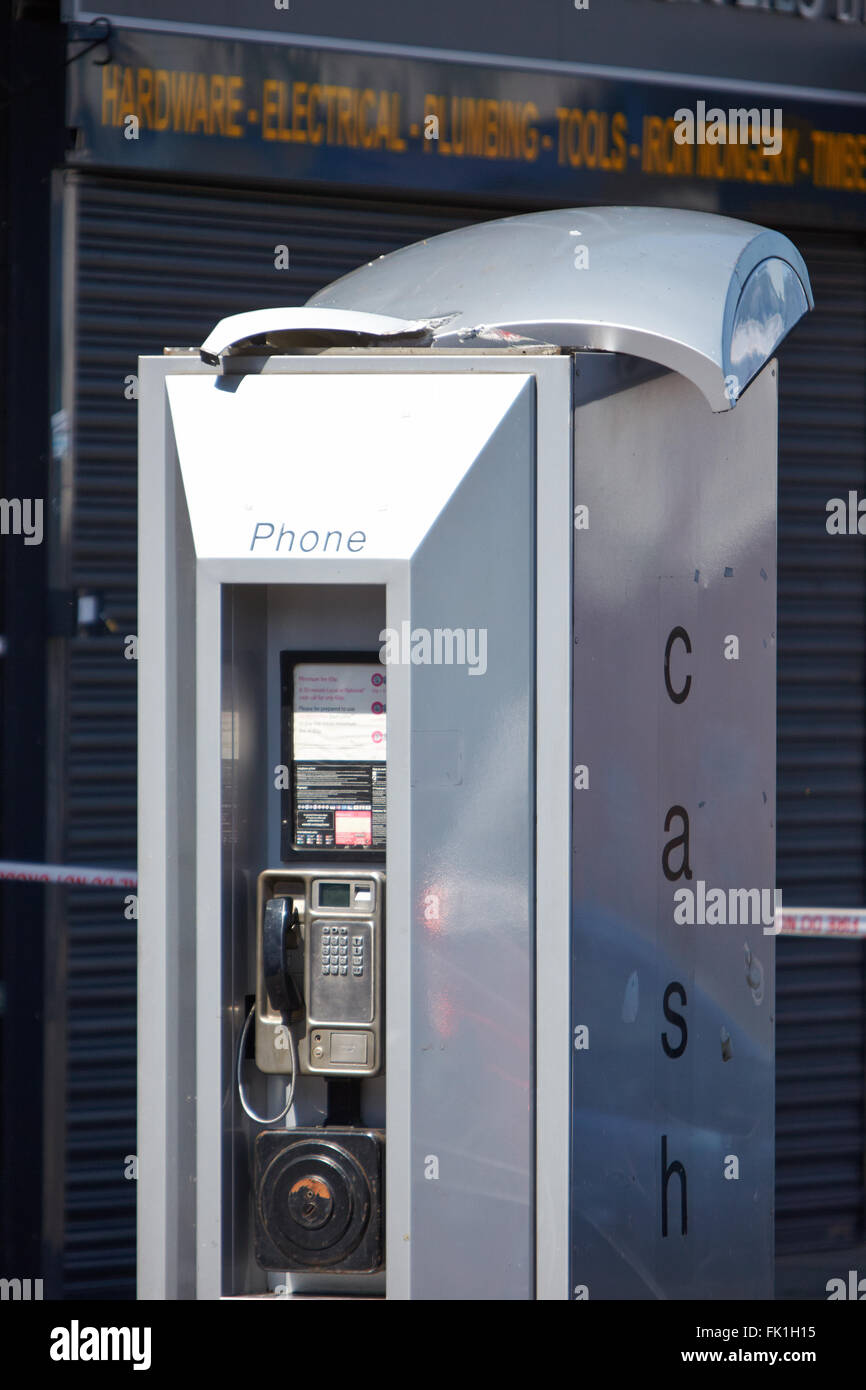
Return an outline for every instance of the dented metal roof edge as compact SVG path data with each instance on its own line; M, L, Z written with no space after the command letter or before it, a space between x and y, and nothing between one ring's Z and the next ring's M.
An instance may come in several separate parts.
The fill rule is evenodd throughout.
M678 209L590 208L521 215L459 229L400 249L366 264L319 291L303 308L268 309L231 316L217 325L201 348L202 359L214 365L244 344L257 343L282 351L303 343L338 344L412 343L417 346L526 345L552 343L563 348L619 352L643 358L686 376L701 390L714 412L729 410L802 315L814 304L805 262L788 238L773 230L732 219ZM573 277L575 236L603 251L603 265L579 287ZM406 314L379 312L379 306L399 310L405 301Z
M410 320L358 310L309 307L278 307L245 312L227 317L217 323L200 348L201 359L210 365L218 366L222 356L234 349L257 340L277 346L275 339L292 334L314 334L339 338L349 336L368 339L432 338L433 333L445 320L441 317L432 319Z

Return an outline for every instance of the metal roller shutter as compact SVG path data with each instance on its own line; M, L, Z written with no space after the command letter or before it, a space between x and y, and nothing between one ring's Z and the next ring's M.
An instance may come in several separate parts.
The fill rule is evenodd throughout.
M830 498L866 492L866 242L846 234L792 234L810 270L817 305L781 351L779 583L778 882L789 904L866 905L866 817L863 810L866 747L866 542L858 537L827 535L825 507ZM857 940L781 939L777 944L777 1253L851 1247L866 1239L866 1195L863 1164L866 1147L866 943Z
M67 863L132 866L136 857L136 666L124 658L124 635L136 632L136 403L123 390L140 354L160 353L164 345L198 345L220 317L254 307L301 304L317 289L373 257L416 240L502 212L254 194L68 174L68 200L75 232L73 295L67 294L75 345L65 370L72 372L74 497L62 519L68 538L67 583L104 592L113 634L69 640L54 696L60 712L53 805L55 843ZM57 1206L55 1241L62 1246L62 1294L68 1297L133 1298L135 1290L135 1184L123 1178L125 1156L135 1152L135 924L124 920L122 891L67 890L56 931L66 947L66 1070L63 1199ZM276 247L288 247L289 269L275 270Z

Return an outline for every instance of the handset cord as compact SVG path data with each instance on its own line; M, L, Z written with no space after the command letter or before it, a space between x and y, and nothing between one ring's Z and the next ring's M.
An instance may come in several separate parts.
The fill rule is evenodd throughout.
M239 1096L243 1109L249 1118L258 1123L266 1125L273 1124L285 1117L292 1106L298 1065L296 1048L290 1024L285 1024L288 1035L292 1071L286 1094L286 1104L280 1113L270 1118L259 1116L248 1104L243 1078L243 1064L247 1037L250 1025L257 1007L253 1002L242 1030L238 1050L236 1076Z

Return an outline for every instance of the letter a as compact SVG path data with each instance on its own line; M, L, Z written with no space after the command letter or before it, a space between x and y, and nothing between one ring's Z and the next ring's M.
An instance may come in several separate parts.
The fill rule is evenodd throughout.
M679 145L694 145L694 114L686 108L680 108L674 114L675 127L674 132L674 140Z
M845 502L840 498L832 498L827 502L825 510L833 515L828 516L826 523L826 529L829 534L847 534L847 512Z
M52 1360L59 1361L68 1361L70 1357L70 1345L71 1335L69 1329L64 1327L58 1327L53 1329L51 1334L52 1342L49 1353Z
M692 877L692 872L689 860L689 821L688 814L683 806L675 805L668 810L663 827L666 832L670 830L673 817L679 817L683 823L683 833L671 839L664 847L662 855L662 865L665 876L669 881L675 881L684 875L690 881ZM680 846L683 850L682 861L678 869L673 869L670 864L670 857L671 851Z
M674 914L674 922L679 925L694 925L695 920L694 903L694 892L690 889L684 888L675 891L674 896L675 909Z
M379 639L382 645L379 650L379 658L381 663L386 665L398 663L400 659L400 635L396 629L387 628L379 632Z

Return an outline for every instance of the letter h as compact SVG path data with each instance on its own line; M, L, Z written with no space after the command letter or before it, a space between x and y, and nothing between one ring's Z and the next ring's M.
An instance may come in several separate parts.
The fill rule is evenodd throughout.
M687 1233L687 1182L685 1169L681 1161L675 1160L668 1165L667 1158L667 1136L662 1134L661 1141L662 1186L661 1196L662 1214L661 1218L662 1238L668 1237L668 1185L672 1175L679 1175L681 1186L681 1233L684 1237Z

